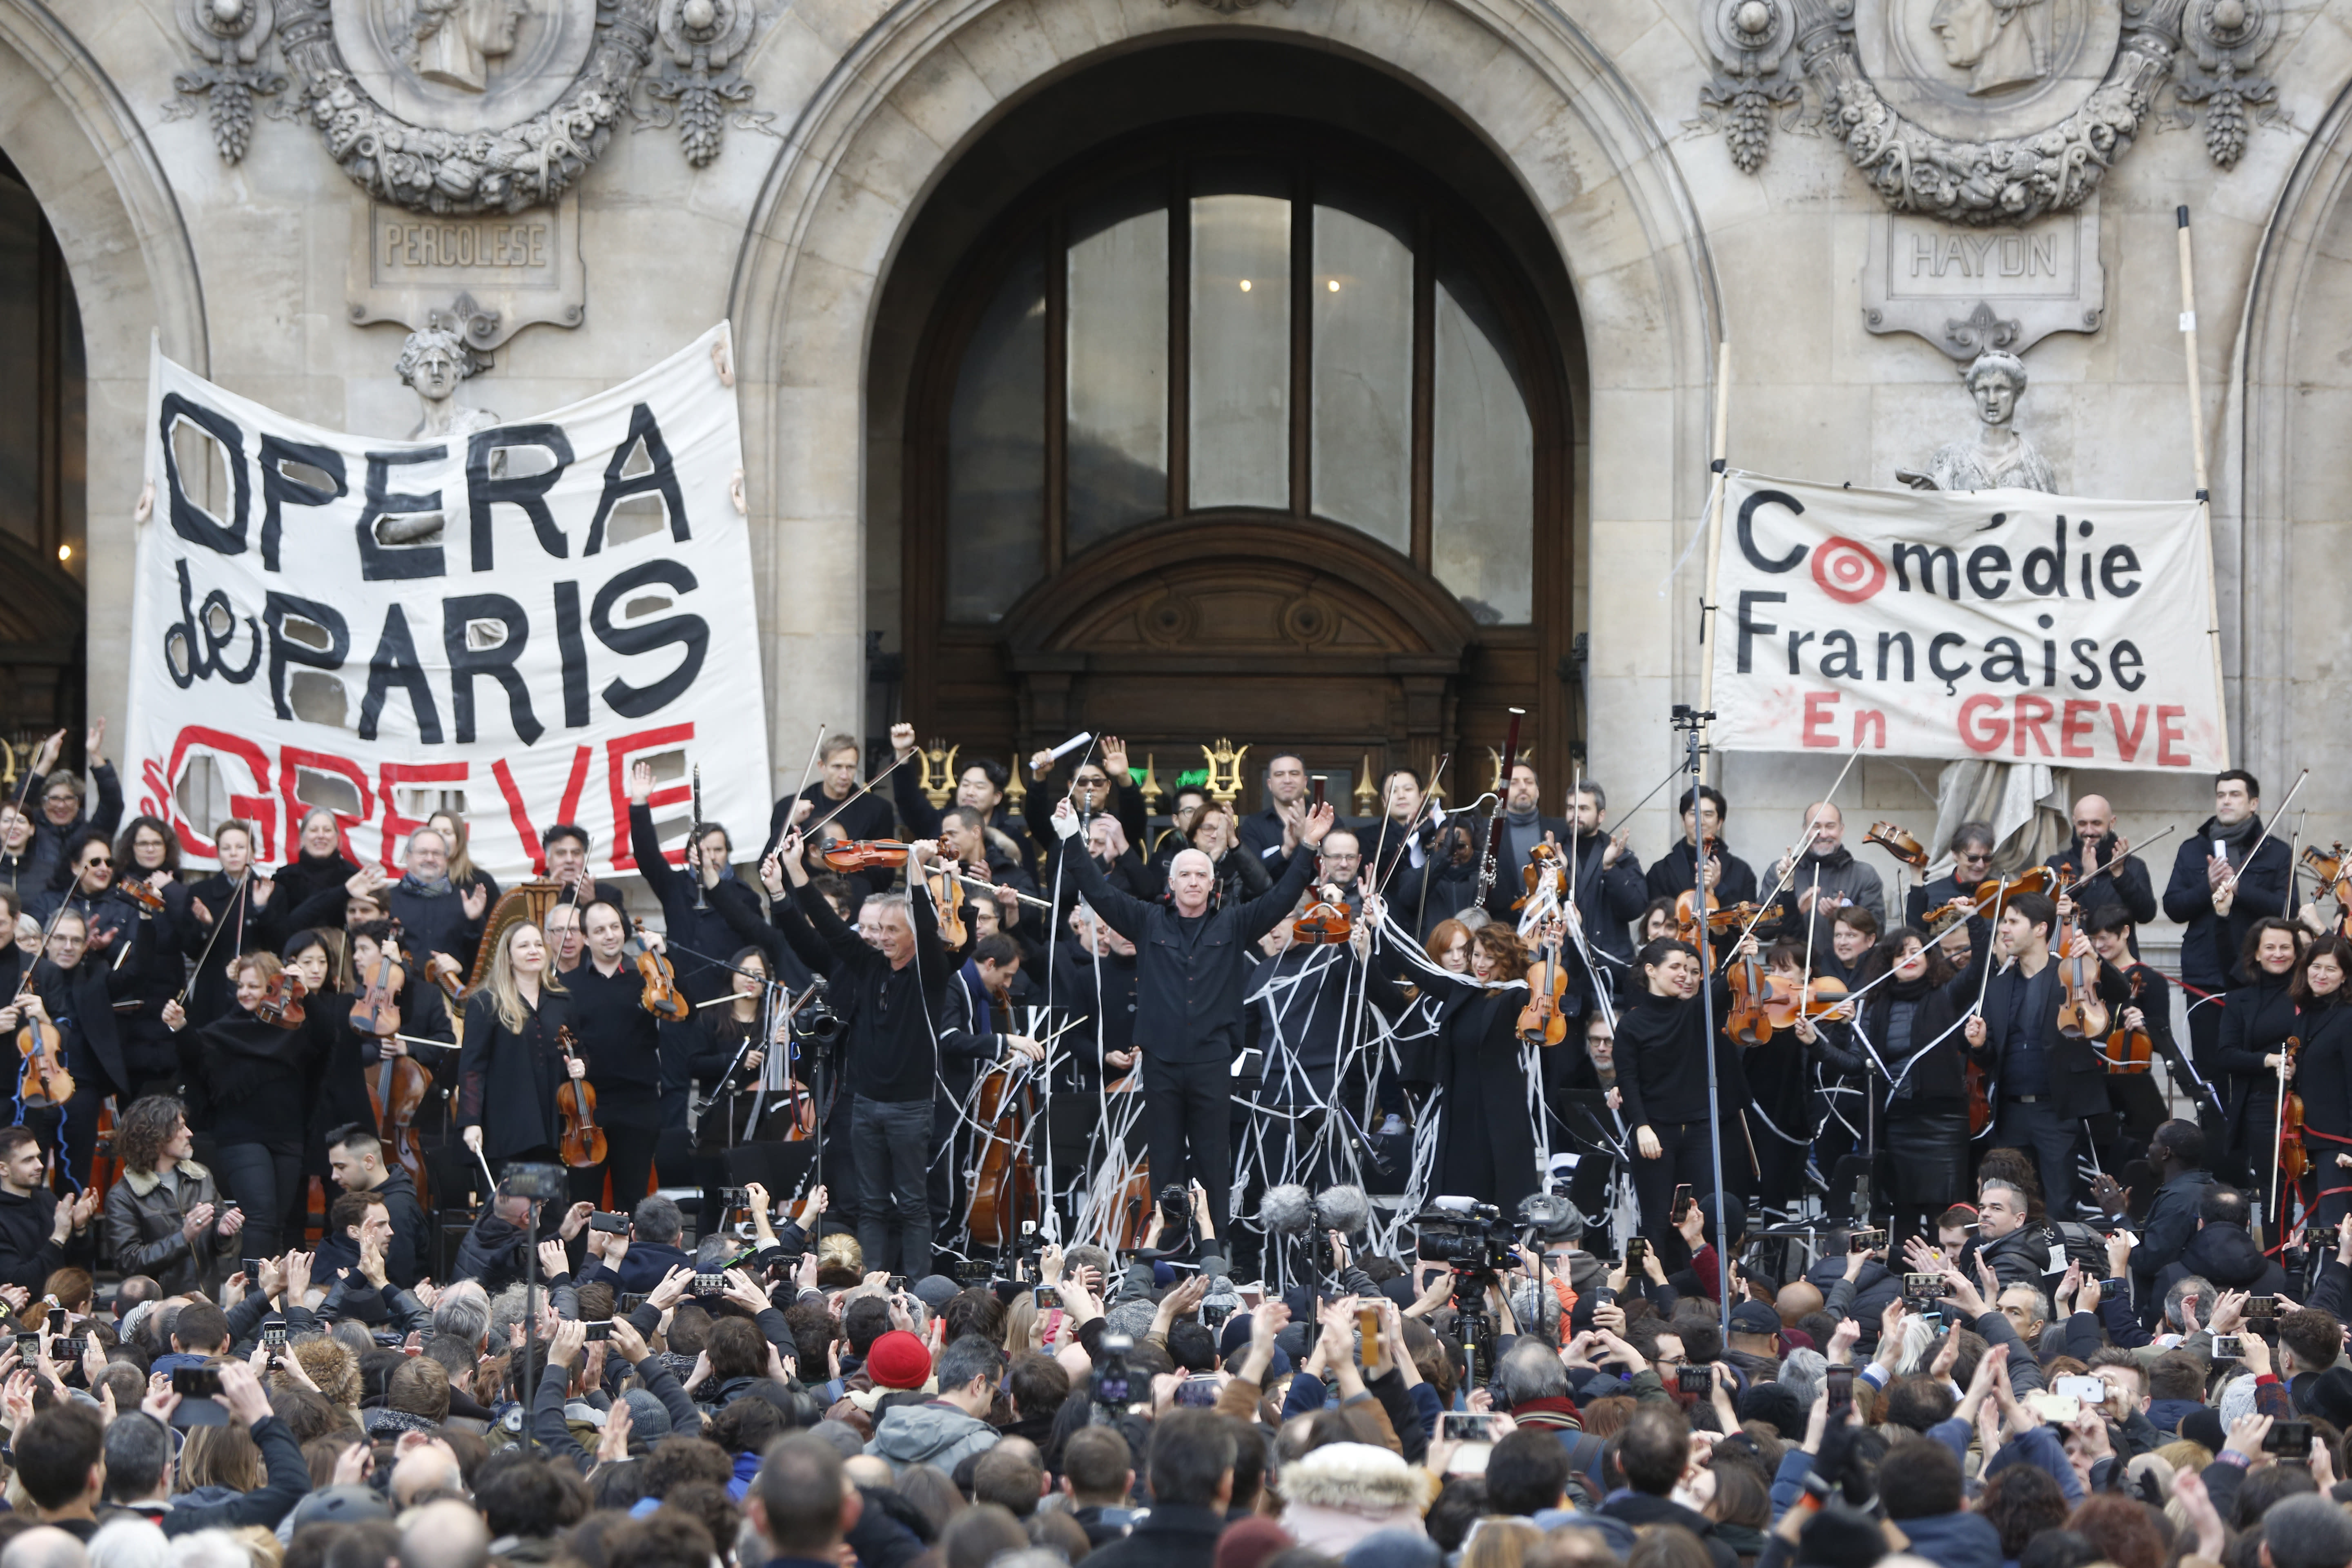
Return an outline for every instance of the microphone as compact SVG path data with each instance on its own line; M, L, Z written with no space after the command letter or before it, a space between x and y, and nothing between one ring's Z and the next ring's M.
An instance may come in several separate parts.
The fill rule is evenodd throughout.
M1307 1191L1302 1184L1289 1184L1268 1188L1262 1197L1258 1216L1260 1225L1270 1234L1282 1235L1305 1234L1314 1224L1314 1205Z
M1350 1184L1328 1188L1315 1199L1313 1208L1315 1227L1320 1230L1335 1230L1345 1236L1354 1236L1368 1226L1370 1214L1369 1202L1361 1187Z

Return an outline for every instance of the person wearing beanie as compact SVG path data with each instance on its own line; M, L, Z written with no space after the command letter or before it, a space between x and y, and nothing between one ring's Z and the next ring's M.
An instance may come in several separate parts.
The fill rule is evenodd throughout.
M976 1335L967 1335L950 1343L937 1360L937 1396L923 1403L898 1405L883 1412L865 1452L884 1458L897 1474L914 1465L931 1464L951 1474L961 1461L989 1448L998 1441L998 1430L985 1421L1003 1365L997 1346ZM901 1330L877 1338L866 1365L877 1389L920 1389L935 1369L919 1338Z
M1276 1521L1260 1516L1237 1521L1226 1528L1217 1541L1213 1568L1260 1568L1269 1559L1297 1543Z

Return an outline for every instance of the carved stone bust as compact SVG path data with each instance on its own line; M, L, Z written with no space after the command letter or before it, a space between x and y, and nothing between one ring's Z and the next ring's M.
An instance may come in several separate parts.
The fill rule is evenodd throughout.
M487 89L488 60L510 54L516 46L519 26L529 7L529 0L415 0L412 31L415 50L414 60L418 75L427 80L478 94Z
M2048 47L2035 34L2035 24L2046 22L2046 0L1937 0L1929 21L1948 66L1970 73L1967 91L1978 97L2042 79L2051 70Z
M2030 440L2011 427L2017 404L2028 382L2025 368L2017 356L1997 349L1982 353L1961 374L1979 412L1979 427L1971 437L1942 445L1933 453L1923 471L1897 470L1896 479L1915 489L1969 490L2008 488L2058 493L2059 487L2050 465Z
M484 362L472 352L457 331L436 325L408 333L395 370L401 380L416 393L421 405L421 422L411 433L411 439L458 438L499 424L498 416L491 411L468 407L457 402L454 395L462 382L484 368Z

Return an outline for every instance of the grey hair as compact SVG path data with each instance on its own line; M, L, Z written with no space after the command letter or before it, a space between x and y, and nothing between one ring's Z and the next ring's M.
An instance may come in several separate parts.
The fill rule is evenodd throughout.
M1157 1313L1156 1304L1147 1298L1138 1298L1122 1301L1109 1310L1106 1316L1106 1327L1110 1331L1123 1333L1139 1341L1149 1333Z
M1967 846L1979 846L1990 851L1997 845L1998 839L1992 824L1979 820L1969 820L1956 826L1949 842L1954 852Z
M2021 358L2004 351L1993 349L1982 353L1961 373L1965 384L1972 393L1982 377L1998 373L2007 375L2020 393L2028 384L2027 371Z
M2002 1177L1988 1177L1979 1183L1979 1195L1995 1189L2005 1191L2014 1195L2021 1213L2030 1210L2030 1198L2024 1189L2015 1182Z
M459 332L449 328L429 325L408 334L395 366L396 374L404 384L414 386L414 376L426 352L436 349L447 351L457 363L461 380L471 376L483 368L484 363L466 342ZM428 30L417 35L420 39L430 35Z
M525 1287L518 1283L508 1288L490 1300L489 1333L492 1347L503 1352L509 1341L512 1329L522 1322L527 1313Z
M1523 1339L1502 1357L1496 1369L1496 1390L1513 1409L1538 1399L1566 1397L1569 1391L1567 1370L1555 1352L1541 1343Z
M2163 1316L2166 1325L2175 1330L2182 1329L2181 1303L2193 1294L2201 1303L2210 1303L2216 1296L2215 1288L2210 1279L2190 1274L2175 1282L2166 1292L2163 1308Z
M1800 1348L1790 1351L1781 1361L1777 1380L1796 1394L1800 1410L1808 1410L1825 1384L1826 1357L1818 1350Z
M966 1334L950 1342L940 1353L936 1363L938 1387L942 1394L963 1388L975 1379L984 1376L993 1379L1002 1364L999 1348L995 1343L976 1334Z
M2288 1497L2265 1511L2262 1524L2266 1559L2276 1568L2323 1568L2352 1560L2352 1521L2338 1503L2325 1496Z
M1512 1313L1526 1332L1538 1328L1547 1334L1557 1336L1560 1312L1560 1303L1558 1295L1546 1286L1531 1279L1523 1281L1512 1289L1508 1300Z
M492 1322L492 1303L484 1287L477 1280L467 1279L455 1282L438 1293L432 1313L434 1333L457 1336L478 1349Z
M2004 1287L1999 1294L2005 1295L2011 1290L2022 1289L2028 1290L2032 1297L2033 1308L2039 1320L2046 1324L2052 1321L2052 1303L2047 1294L2040 1289L2028 1285Z

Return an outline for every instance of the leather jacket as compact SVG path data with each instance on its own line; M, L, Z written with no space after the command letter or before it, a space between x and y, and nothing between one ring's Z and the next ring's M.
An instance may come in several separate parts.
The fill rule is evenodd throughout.
M210 1171L194 1161L180 1161L168 1174L127 1170L108 1192L104 1208L104 1243L114 1267L125 1275L144 1274L156 1278L165 1295L215 1289L217 1259L233 1252L239 1238L218 1230L219 1196ZM215 1224L193 1247L182 1228L188 1212L207 1202L215 1205Z

